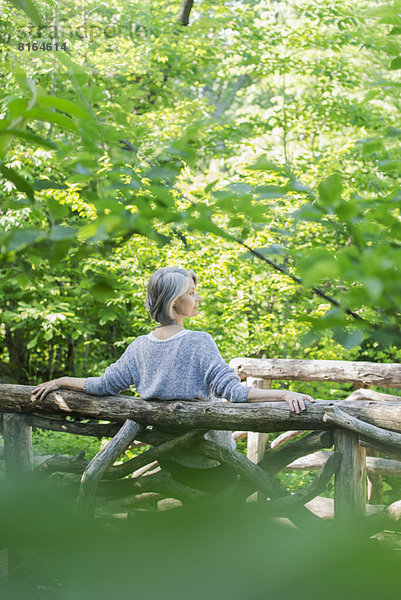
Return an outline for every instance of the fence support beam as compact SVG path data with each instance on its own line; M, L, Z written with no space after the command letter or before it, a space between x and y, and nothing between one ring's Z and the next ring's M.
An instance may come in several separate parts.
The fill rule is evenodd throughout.
M248 432L247 437L247 458L256 464L263 458L268 440L268 433ZM271 382L261 378L248 377L246 381L246 385L259 389L271 389ZM248 502L256 502L262 499L260 492L256 492L248 498Z
M366 449L359 444L359 435L355 432L343 430L337 430L335 433L335 451L342 453L342 459L340 465L335 474L334 511L335 518L339 527L344 530L356 525L365 514L366 508Z
M24 474L33 470L32 433L32 428L29 423L29 419L25 415L10 413L3 413L3 420L4 451L7 476L23 476Z
M32 428L29 422L29 416L11 413L3 413L2 417L4 444L4 451L6 474L7 478L11 480L22 480L26 474L32 472L33 468L32 433ZM8 580L23 578L25 568L23 559L18 548L8 546L7 559Z

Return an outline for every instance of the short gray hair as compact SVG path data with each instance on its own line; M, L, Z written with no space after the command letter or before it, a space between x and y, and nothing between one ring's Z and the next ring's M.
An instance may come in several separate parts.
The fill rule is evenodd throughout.
M164 326L176 323L173 309L173 305L177 298L187 292L190 286L188 277L191 277L196 287L197 284L197 277L193 271L175 267L163 267L154 272L151 276L148 283L145 303L145 307L149 310L151 317L157 322Z

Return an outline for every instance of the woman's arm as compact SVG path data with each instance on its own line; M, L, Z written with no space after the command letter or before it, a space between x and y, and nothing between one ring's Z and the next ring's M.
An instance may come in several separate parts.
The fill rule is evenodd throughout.
M103 374L99 377L78 378L72 377L64 377L40 384L32 392L38 400L42 399L50 392L62 388L69 389L75 391L84 391L87 393L97 395L115 395L124 390L128 389L134 382L133 374L131 369L133 352L133 342L118 360L106 368Z
M273 402L286 401L292 411L298 413L307 409L305 402L314 402L313 398L307 394L303 394L286 390L271 390L251 388L248 393L246 401L249 402Z
M62 377L48 382L44 382L40 384L34 389L32 393L38 400L42 400L49 392L57 390L61 388L69 389L75 391L83 391L85 380L85 378L66 377Z

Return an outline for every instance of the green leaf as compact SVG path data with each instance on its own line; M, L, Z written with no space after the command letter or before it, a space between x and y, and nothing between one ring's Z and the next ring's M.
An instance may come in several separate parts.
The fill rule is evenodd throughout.
M25 193L31 201L34 201L34 190L32 186L20 175L10 168L3 165L0 166L0 171L6 179L12 182L18 190Z
M298 210L293 212L292 215L296 222L302 221L302 220L314 222L321 222L322 217L325 213L325 211L314 203L307 202Z
M366 94L364 98L364 102L368 102L373 99L380 95L380 90L376 89L372 90L369 90Z
M45 106L49 106L53 107L62 112L80 117L88 118L93 119L91 114L85 107L85 109L73 102L59 97L53 96L40 96L38 100L39 105Z
M0 136L5 136L18 137L22 139L26 140L40 146L51 149L57 149L56 144L41 137L41 136L24 131L20 131L15 129L0 129Z
M38 335L36 335L36 336L32 338L30 342L28 342L27 347L28 350L30 350L34 348L37 344L38 340Z
M63 190L69 188L65 184L61 184L49 179L39 179L33 183L33 186L34 190L38 191L50 189Z
M396 70L401 69L401 56L398 56L398 57L392 60L390 64L390 70Z
M39 107L37 107L23 113L26 120L36 120L44 122L53 123L65 129L77 132L78 128L71 118L63 114L52 111L48 111L44 110Z
M299 270L301 274L303 282L306 287L313 287L317 282L330 280L339 276L340 274L340 269L332 254L327 250L322 248L313 250L299 262Z
M379 137L374 137L361 140L357 141L362 147L362 151L364 155L368 155L381 149L383 145L383 138Z
M100 279L95 282L95 284L90 287L90 291L97 300L103 301L116 295L116 292L110 282L105 279Z
M282 186L268 185L263 185L255 188L255 192L257 193L260 198L264 199L277 198L285 196L285 190Z
M340 343L344 348L349 349L359 345L361 343L363 336L362 332L357 330L350 332L345 331L343 328L336 328L336 326L333 330L334 339Z
M76 237L77 229L69 226L63 225L56 225L51 228L50 236L49 240L54 241L67 240Z
M320 182L319 187L319 194L322 201L326 204L330 205L334 202L340 198L343 190L342 179L341 175L337 173L334 173L325 179Z
M252 170L256 170L272 172L279 173L279 174L288 173L288 167L282 166L275 163L266 157L266 155L262 155L257 158L256 162L246 168Z
M344 221L348 221L358 214L358 208L354 200L353 202L349 201L343 201L335 207L334 213L338 216L340 220Z
M40 230L32 229L21 229L13 232L10 234L6 247L8 252L19 250L23 248L31 245L35 243L44 237L44 232Z
M23 289L27 289L28 288L30 284L30 280L25 273L20 273L16 278L17 281L19 286Z
M393 126L390 126L386 132L386 135L390 137L401 137L401 130Z
M204 190L205 194L207 194L212 190L216 183L220 180L216 179L214 180L206 186Z
M73 81L76 85L80 92L82 92L78 84L85 85L88 83L89 77L88 73L84 70L82 66L73 61L67 53L63 52L56 52L55 57L60 63L66 67Z
M47 205L49 210L51 214L55 220L66 217L68 216L70 211L68 206L59 204L60 203L53 199L47 199Z
M379 161L378 165L381 167L381 170L387 173L400 173L401 171L401 160L397 159L389 159L387 160Z
M144 173L144 177L148 179L155 180L167 179L176 178L179 172L179 169L174 169L166 167L152 167Z
M26 13L35 25L42 26L43 24L42 20L38 11L34 3L30 0L9 0L9 2Z
M274 255L272 256L283 255L288 255L288 250L282 246L278 244L273 244L266 247L259 248L255 248L256 251L263 256L267 256ZM248 252L241 254L238 258L242 260L254 259L257 258L252 252Z
M365 277L360 280L364 285L372 301L375 302L379 299L383 291L383 284L381 280L376 277Z

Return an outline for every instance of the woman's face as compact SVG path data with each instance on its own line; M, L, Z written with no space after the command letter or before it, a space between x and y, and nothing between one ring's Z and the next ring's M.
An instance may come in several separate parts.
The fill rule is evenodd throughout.
M189 277L190 282L190 286L188 291L184 294L178 297L175 302L174 307L178 314L183 318L187 317L196 316L198 313L198 307L201 297L197 294L194 282L192 278L193 277Z

